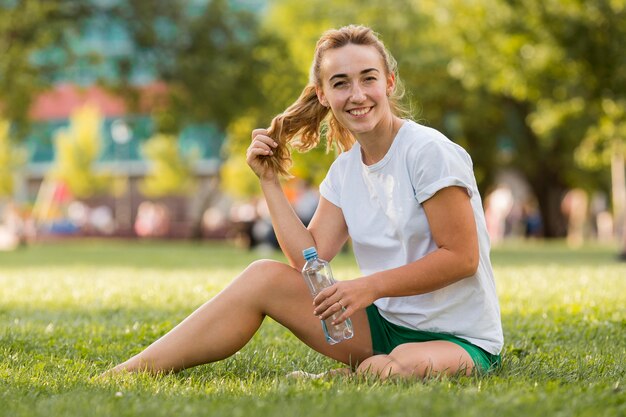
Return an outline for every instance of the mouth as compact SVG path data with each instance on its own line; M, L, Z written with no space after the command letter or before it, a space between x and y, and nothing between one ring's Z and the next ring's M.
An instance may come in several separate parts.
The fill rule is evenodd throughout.
M346 111L353 116L357 117L361 117L365 115L371 111L372 107L363 107L361 108L353 109Z

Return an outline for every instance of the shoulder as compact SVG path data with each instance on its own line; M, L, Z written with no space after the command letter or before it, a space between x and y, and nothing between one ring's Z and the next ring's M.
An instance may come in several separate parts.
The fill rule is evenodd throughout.
M403 126L400 144L401 151L406 155L409 160L436 163L441 162L441 159L455 158L460 158L471 165L471 158L465 149L451 140L441 132L433 128L422 125L408 119Z
M404 145L413 148L425 148L431 146L446 146L463 149L438 130L418 123L411 120L406 120L405 124L403 125L401 138Z
M355 143L349 150L341 153L336 158L331 165L330 171L342 171L348 168L349 166L360 163L361 159L360 147L358 143Z

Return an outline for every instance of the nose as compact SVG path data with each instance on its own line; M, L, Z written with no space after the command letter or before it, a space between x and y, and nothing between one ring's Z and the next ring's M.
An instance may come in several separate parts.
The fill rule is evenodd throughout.
M365 94L361 86L357 83L356 82L352 88L350 97L351 101L358 103L363 102L366 98Z

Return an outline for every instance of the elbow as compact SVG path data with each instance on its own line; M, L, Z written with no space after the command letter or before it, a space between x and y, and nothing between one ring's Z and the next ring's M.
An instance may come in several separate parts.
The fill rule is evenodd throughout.
M468 268L469 272L469 275L467 276L473 276L477 273L479 264L479 260L478 256L476 256L472 258L470 264Z
M463 265L463 276L466 277L472 276L476 274L478 269L479 263L479 255L478 250L469 252L463 256L463 262L460 263Z
M478 250L465 250L467 251L457 252L455 261L455 264L457 267L455 275L460 279L468 277L475 275L478 269L479 263L479 255Z

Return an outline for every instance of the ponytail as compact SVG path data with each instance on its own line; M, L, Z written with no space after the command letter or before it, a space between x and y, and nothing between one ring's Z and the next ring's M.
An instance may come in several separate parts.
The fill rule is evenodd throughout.
M355 141L349 131L339 124L330 110L319 102L314 84L309 84L304 89L298 99L282 113L273 118L268 131L268 136L275 140L278 145L273 151L273 156L263 157L263 163L282 176L290 177L289 170L291 166L291 147L301 152L305 152L314 148L319 144L322 133L325 133L327 141L327 153L331 149L335 140L340 151L349 149ZM325 124L329 125L327 129L321 129ZM330 119L326 123L324 119Z

